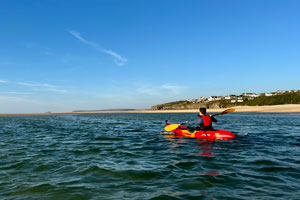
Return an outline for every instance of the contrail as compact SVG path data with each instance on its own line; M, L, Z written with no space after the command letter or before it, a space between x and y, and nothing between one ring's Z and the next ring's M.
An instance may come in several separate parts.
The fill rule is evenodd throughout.
M116 63L120 66L124 65L128 60L128 59L123 57L117 53L111 50L108 50L101 47L101 46L94 42L87 40L81 36L79 32L78 31L70 30L69 29L69 33L73 35L76 38L82 42L93 47L102 52L113 57Z

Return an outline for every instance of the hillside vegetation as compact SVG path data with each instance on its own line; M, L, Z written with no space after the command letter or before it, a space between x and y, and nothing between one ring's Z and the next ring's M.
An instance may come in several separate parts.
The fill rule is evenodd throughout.
M165 110L186 109L196 109L200 107L213 108L223 108L235 106L258 106L271 105L292 104L300 104L300 91L296 91L298 92L286 92L282 94L278 94L273 96L268 96L262 95L251 100L248 100L252 98L243 97L243 102L239 102L231 103L231 100L222 100L205 102L197 103L191 102L187 100L181 101L171 102L163 104L156 105L151 107L151 109L158 110Z

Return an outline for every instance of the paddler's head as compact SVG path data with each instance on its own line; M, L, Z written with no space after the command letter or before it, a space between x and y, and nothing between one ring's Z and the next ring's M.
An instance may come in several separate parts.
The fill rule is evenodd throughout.
M200 108L199 107L199 111L200 115L205 115L206 113L206 108L202 108L204 107Z

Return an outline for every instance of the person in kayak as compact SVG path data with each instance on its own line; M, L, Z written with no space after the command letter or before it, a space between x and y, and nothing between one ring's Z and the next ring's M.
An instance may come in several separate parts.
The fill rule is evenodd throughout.
M206 108L199 108L199 114L198 116L199 118L193 121L186 121L186 124L195 124L198 126L194 127L189 127L188 125L188 130L192 132L196 130L214 130L212 126L212 122L217 122L217 118L216 120L212 115L206 115Z

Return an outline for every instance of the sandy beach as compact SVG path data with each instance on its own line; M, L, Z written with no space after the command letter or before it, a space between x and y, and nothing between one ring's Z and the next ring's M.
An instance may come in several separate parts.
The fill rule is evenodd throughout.
M9 116L30 115L47 115L68 114L95 114L116 113L197 113L199 109L181 110L152 110L142 109L140 110L130 110L126 111L120 110L109 110L89 111L71 112L67 112L35 113L0 113L0 116ZM232 107L236 109L235 113L236 112L252 112L271 113L283 113L287 112L292 113L300 113L300 104L287 104L285 105L263 106L242 106ZM218 109L208 109L206 112L211 113L221 112L228 108L220 108Z

